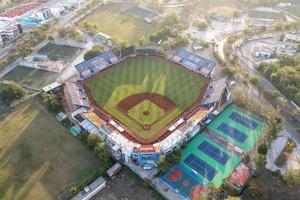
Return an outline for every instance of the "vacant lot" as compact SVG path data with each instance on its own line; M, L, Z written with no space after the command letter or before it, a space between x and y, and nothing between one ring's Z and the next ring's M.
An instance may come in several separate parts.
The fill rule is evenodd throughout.
M55 81L58 76L58 73L50 72L45 70L35 69L19 66L18 66L5 75L2 79L5 80L11 80L28 87L36 89L40 89L45 86Z
M41 199L45 200L52 199L56 199L58 194L67 187L73 184L78 184L84 179L90 176L98 168L99 164L88 150L77 139L70 135L66 129L54 120L54 116L50 115L38 102L31 102L30 103L12 113L0 122L0 200L26 200Z
M100 31L112 37L112 39L120 42L125 41L133 44L137 43L139 39L144 38L148 38L151 34L155 32L156 28L155 24L151 24L139 19L130 16L124 13L133 6L126 4L111 4L107 5L101 7L93 12L81 21L80 24L82 27L86 21L87 22L92 25L97 25L99 33Z
M46 45L37 52L39 54L45 55L51 60L55 61L60 60L66 62L70 62L75 59L78 54L80 53L81 49L78 48L65 45L60 45L49 43Z
M117 175L115 179L111 180L108 180L107 184L108 186L94 197L93 200L147 200L161 200L165 199L161 196L154 190L149 186L140 178L135 174L128 169L129 168L124 168L119 175Z
M224 6L222 7L215 7L211 9L209 9L210 14L211 13L215 13L223 15L231 18L232 17L234 16L234 13L238 10L234 7L228 7Z
M136 136L143 139L150 140L157 136L159 131L174 120L177 116L181 114L198 100L201 98L201 92L206 87L207 79L199 75L186 70L170 62L163 58L151 56L139 56L127 60L87 80L86 84L90 91L91 95L98 105L104 109L134 131ZM149 93L151 95L144 100L150 100L152 96L159 95L165 98L174 105L170 108L167 104L163 110L165 102L161 99L157 102L153 100L147 101L137 102L127 113L121 112L117 105L125 99L127 99L134 95ZM140 124L146 125L155 121L158 121L152 125L150 130L145 130ZM160 110L160 114L154 110ZM130 103L136 99L132 99ZM144 111L148 112L145 115Z

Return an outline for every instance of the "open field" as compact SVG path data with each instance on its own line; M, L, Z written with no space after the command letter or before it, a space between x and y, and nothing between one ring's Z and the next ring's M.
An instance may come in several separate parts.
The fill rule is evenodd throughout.
M230 18L234 16L234 13L238 10L234 7L231 7L223 6L221 7L215 7L211 9L209 9L209 12L219 14L226 16Z
M144 181L144 180L139 177L127 167L124 167L120 173L112 180L109 179L107 182L107 187L105 188L94 197L93 200L123 200L127 199L129 200L133 199L140 200L140 199L145 200L163 200L164 198L158 193L148 185Z
M78 54L80 53L81 49L78 48L65 45L60 45L49 43L48 43L37 52L39 54L45 55L51 60L55 61L60 60L66 62L70 62L75 59Z
M160 130L170 123L191 106L201 97L202 92L206 85L208 80L200 75L191 72L170 62L163 58L150 56L138 56L140 57L130 58L119 64L86 80L85 84L90 94L98 106L102 108L132 130L136 136L145 139L150 139L156 136ZM156 123L151 124L151 129L145 130L144 125L150 125L151 121ZM135 95L142 95L141 98Z
M5 80L11 80L22 85L36 89L40 89L45 86L55 81L58 76L58 73L50 72L45 70L35 69L19 66L18 66L5 75L2 79Z
M109 5L102 6L80 21L80 26L84 27L83 26L85 22L87 22L92 25L98 25L98 31L106 34L110 36L114 40L119 42L126 41L135 45L139 39L144 38L148 38L156 30L157 26L153 23L151 24L144 21L128 15L124 12L132 7L132 5L124 4L111 4Z
M45 200L52 199L56 199L58 194L67 187L73 184L78 184L96 171L99 164L93 156L81 143L81 142L69 134L67 130L60 124L54 120L54 116L50 114L37 102L30 102L9 115L0 122L0 194L0 200L24 200L41 199Z

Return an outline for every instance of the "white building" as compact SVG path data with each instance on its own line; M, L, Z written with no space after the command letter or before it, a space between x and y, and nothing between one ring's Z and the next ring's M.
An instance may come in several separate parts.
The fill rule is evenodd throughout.
M16 39L23 31L21 25L12 19L7 18L3 17L1 17L0 20L0 46L2 46L8 43L10 43Z
M257 58L270 58L274 55L274 51L267 49L260 49L262 50L258 50L254 52L254 56Z
M285 34L284 38L284 42L295 42L296 43L300 42L300 35L296 34Z

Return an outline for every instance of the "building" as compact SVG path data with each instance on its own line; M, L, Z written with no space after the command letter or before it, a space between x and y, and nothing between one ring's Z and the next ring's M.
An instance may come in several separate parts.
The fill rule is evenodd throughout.
M68 107L69 112L73 112L81 108L83 108L88 109L90 106L88 98L84 90L83 86L79 83L71 81L66 81L65 84L64 93Z
M229 96L231 95L227 85L227 78L224 78L220 79L211 81L205 93L203 100L201 104L202 106L208 108L208 109L212 108L216 109L218 108L231 97Z
M118 62L119 60L118 58L112 50L110 50L105 52L100 55L76 65L75 67L76 69L79 73L81 78L84 79L85 79L108 67Z
M257 7L248 11L248 24L251 26L268 26L272 25L276 22L281 22L286 21L286 17L285 17L284 13L281 12L273 8L269 7Z
M192 53L183 49L179 49L175 54L170 57L171 60L184 66L189 69L198 73L201 74L206 77L210 77L214 68L216 64L216 63L208 59Z
M246 185L248 182L251 176L251 172L249 168L245 164L241 163L236 167L238 168L234 169L232 173L228 178L226 182L240 193Z
M77 194L72 198L70 199L73 200L88 200L95 196L96 194L104 188L106 187L106 181L102 176L100 177L99 177L86 187Z
M121 164L117 162L118 163L115 163L112 167L107 170L106 174L112 179L122 170L122 166Z
M254 56L257 58L269 58L273 57L273 56L275 52L269 49L262 49L258 50L254 52Z
M285 34L284 39L283 41L286 42L292 42L299 43L300 41L300 35L296 34Z
M160 153L160 147L158 146L154 147L153 145L142 145L141 147L137 148L135 147L133 150L132 157L135 162L140 166L141 166L145 169L150 169L156 166L156 162L158 161Z
M14 41L19 35L23 33L23 30L20 24L15 21L15 20L3 17L0 17L0 46L2 46L10 43Z

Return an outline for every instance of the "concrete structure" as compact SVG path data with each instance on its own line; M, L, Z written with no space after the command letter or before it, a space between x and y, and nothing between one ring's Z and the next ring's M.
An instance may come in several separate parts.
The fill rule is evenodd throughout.
M100 177L99 177L94 181L86 187L71 199L72 200L88 200L92 198L94 196L106 186L106 181L102 176Z

